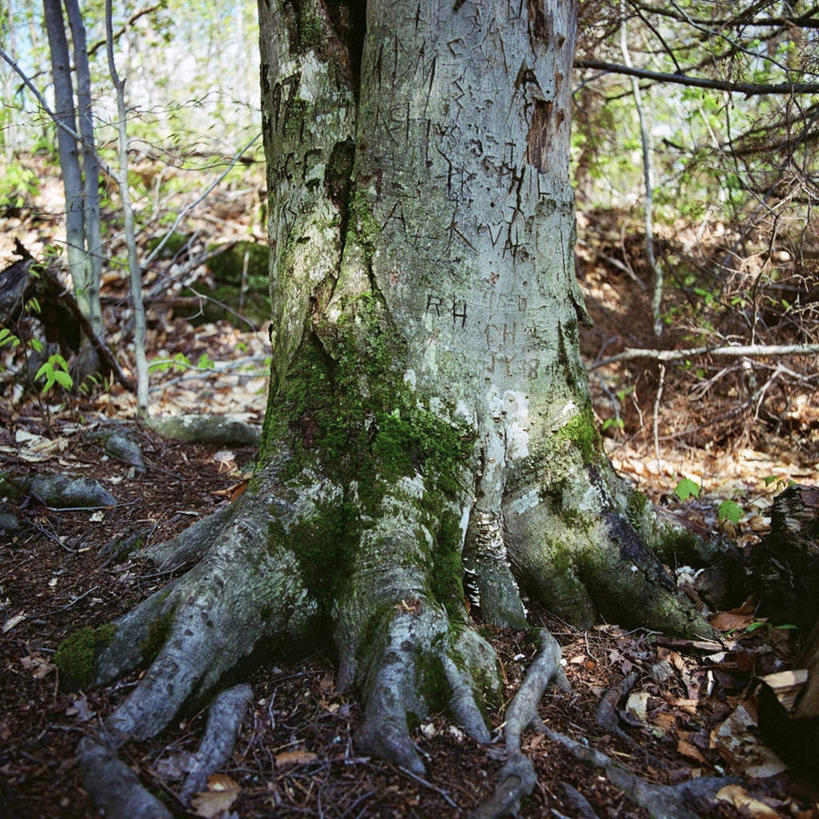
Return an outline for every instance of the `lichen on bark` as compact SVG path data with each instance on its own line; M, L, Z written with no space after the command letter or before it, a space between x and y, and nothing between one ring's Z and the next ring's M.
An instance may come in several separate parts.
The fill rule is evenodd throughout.
M677 591L648 546L653 536L650 511L638 505L607 462L595 427L576 337L583 304L573 273L573 198L568 179L568 117L574 28L573 3L552 4L551 15L529 19L537 4L510 5L483 16L474 4L369 4L362 53L348 52L356 38L335 5L304 0L296 4L261 4L263 107L271 236L271 384L256 474L239 501L166 544L152 547L149 554L169 568L192 567L119 621L116 634L99 656L97 679L108 679L141 664L140 644L162 644L140 684L107 721L115 737L145 737L161 729L187 701L201 697L238 663L279 641L328 643L338 662L338 687L355 689L363 705L358 747L419 772L424 768L411 740L410 727L433 709L444 708L479 742L490 741L483 714L501 690L495 652L475 628L475 620L521 629L530 627L522 595L585 627L601 616L694 634L709 629ZM306 26L311 19L330 40L319 46Z

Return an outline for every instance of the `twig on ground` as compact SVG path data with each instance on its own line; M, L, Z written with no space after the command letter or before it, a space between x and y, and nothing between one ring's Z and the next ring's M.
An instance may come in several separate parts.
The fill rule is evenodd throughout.
M646 358L664 362L684 359L704 355L736 357L747 356L771 356L804 355L819 353L819 344L793 345L731 345L710 347L706 346L676 350L665 350L634 348L627 348L620 353L605 359L591 363L590 368L597 368L620 361Z
M407 768L403 766L399 766L399 770L420 784L421 784L437 793L452 807L456 809L459 808L457 804L449 795L446 791L440 788Z

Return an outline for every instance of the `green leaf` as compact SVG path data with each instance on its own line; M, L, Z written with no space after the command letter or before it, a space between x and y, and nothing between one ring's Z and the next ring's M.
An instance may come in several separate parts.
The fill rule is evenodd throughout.
M43 353L44 346L40 340L36 338L32 338L29 342L30 345L33 350L38 353Z
M8 329L3 327L4 328L0 328L0 347L5 345L11 343L13 347L17 347L20 343L19 338L12 333Z
M779 476L773 475L768 475L770 476L765 476L761 479L764 481L766 487L777 481L779 478Z
M728 520L735 524L737 524L744 513L743 508L733 501L729 500L726 500L721 503L718 512L719 520Z
M679 481L674 490L674 492L681 501L687 501L691 496L698 498L701 491L701 486L695 482L686 478L684 478Z
M798 630L799 626L792 624L785 624L774 627L777 629L780 630Z
M70 389L73 385L73 380L70 374L66 372L59 370L55 370L53 374L55 379L62 387L66 389Z
M766 622L760 621L756 621L749 624L745 629L745 633L751 633L764 626Z

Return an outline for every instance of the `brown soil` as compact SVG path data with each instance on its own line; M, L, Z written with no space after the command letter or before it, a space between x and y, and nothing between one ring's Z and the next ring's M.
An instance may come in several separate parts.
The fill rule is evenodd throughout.
M37 418L5 418L0 444L13 442L12 428L69 440L56 462L37 465L98 478L116 495L119 505L100 516L88 511L54 511L28 498L21 511L29 526L25 534L1 546L3 620L26 614L0 637L3 682L0 688L0 759L2 815L13 817L77 817L94 815L79 776L75 753L78 740L94 729L136 682L132 678L101 690L62 692L52 658L61 640L84 625L97 626L115 618L167 580L139 561L109 559L99 552L114 537L151 526L150 541L167 538L225 502L238 477L214 459L217 447L171 443L131 427L143 446L149 470L142 476L102 454L86 434L94 415L84 412L86 431L71 421L54 422L50 433ZM237 816L462 816L490 795L501 763L498 744L482 749L441 716L433 716L413 733L428 763L428 776L422 780L383 762L358 756L351 741L359 716L354 699L334 694L331 658L315 656L295 662L273 658L252 673L254 700L226 774L239 793L231 808ZM622 765L655 782L676 783L692 776L717 774L726 763L709 742L710 732L724 720L747 686L748 674L735 661L714 667L697 654L663 648L642 632L625 633L612 626L581 634L542 616L563 647L572 693L548 692L539 711L549 726L613 755ZM539 780L522 816L576 815L563 787L577 787L601 816L643 816L600 772L577 763L562 747L531 731L522 745L536 763ZM204 712L186 714L157 740L125 748L125 757L148 786L180 814L184 812L176 800L188 755L195 751L204 726ZM648 718L620 722L636 746L604 732L594 722L601 693L635 668L640 674L636 690L647 695ZM489 632L503 662L507 697L512 696L535 650L527 635ZM817 794L782 774L754 784L754 793L780 810L806 810ZM755 664L774 664L787 647L767 645L760 638L745 649L761 652ZM670 659L673 674L661 687L651 676L651 665ZM32 464L3 454L0 469L30 471ZM237 471L253 462L253 451L234 450ZM499 711L491 719L499 727L504 716ZM739 815L727 806L716 815ZM714 689L706 696L707 677Z

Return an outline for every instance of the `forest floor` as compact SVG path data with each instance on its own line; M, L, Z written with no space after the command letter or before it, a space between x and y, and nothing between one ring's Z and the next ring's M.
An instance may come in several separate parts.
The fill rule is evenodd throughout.
M81 627L109 623L168 579L137 559L109 557L105 545L140 530L149 542L161 542L229 501L253 465L253 448L170 442L136 425L134 397L116 385L88 396L39 395L6 381L0 411L0 470L17 474L46 471L96 478L118 499L115 509L55 511L29 497L20 512L28 527L21 535L0 540L0 815L10 817L83 817L95 815L79 776L75 746L136 685L137 675L100 690L62 691L53 655L61 640ZM571 692L548 690L538 710L546 725L608 754L627 770L653 783L674 784L701 776L739 775L742 781L721 791L717 803L701 815L819 817L819 787L790 773L754 732L754 681L757 676L793 666L792 632L758 620L750 606L712 615L725 634L723 644L675 640L641 630L626 631L611 623L581 633L543 613L532 613L560 642ZM354 699L335 693L332 658L320 655L267 662L252 673L253 700L231 760L186 813L176 798L204 729L205 711L181 714L170 733L124 749L125 760L177 815L257 817L264 816L395 817L465 816L490 796L503 760L498 743L482 748L439 714L419 725L412 735L428 765L424 778L356 753L351 739L360 718ZM656 447L651 422L656 390L656 366L646 363L640 373L594 369L590 384L600 420L612 417L613 396L630 407L622 426L609 425L605 444L613 464L655 502L705 534L721 534L746 545L766 532L771 498L790 481L819 485L819 444L813 401L798 403L797 433L757 434L752 428L724 438L691 442L677 435L679 417L696 426L707 413L703 403L680 394L671 378L659 409ZM265 408L267 332L240 331L225 321L195 326L160 304L150 309L149 358L186 361L153 373L152 414L195 412L232 414L259 425ZM561 745L532 730L521 746L534 763L539 781L520 814L527 817L583 815L574 791L581 793L597 816L646 817L600 770L581 764ZM650 346L650 317L639 305L646 297L629 278L590 262L581 277L597 326L583 337L589 362L613 339ZM502 665L507 703L537 650L527 634L489 632ZM122 426L141 443L147 468L143 474L105 455L92 432ZM619 729L598 722L600 697L634 670L638 682L618 704ZM126 318L117 302L125 287L121 273L107 279L108 323L126 351ZM682 502L673 491L682 476L703 487L698 497ZM221 212L218 229L247 236L247 225ZM737 521L719 517L720 503L731 499L742 512ZM491 713L495 737L500 737L503 711ZM28 229L23 219L9 231Z

